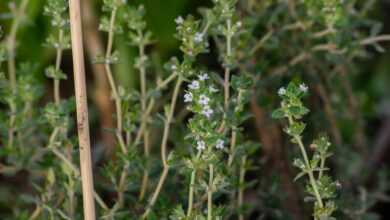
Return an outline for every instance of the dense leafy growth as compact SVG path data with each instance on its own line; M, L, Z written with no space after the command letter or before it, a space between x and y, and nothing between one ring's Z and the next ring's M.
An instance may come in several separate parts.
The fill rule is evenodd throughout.
M381 219L373 207L387 199L388 183L387 172L377 169L382 160L383 146L373 146L382 141L373 141L374 133L387 133L376 128L368 133L366 128L380 121L375 114L386 98L386 75L379 80L367 75L361 61L384 50L380 41L390 40L389 35L381 35L383 25L370 17L375 5L372 1L310 0L213 0L204 2L175 0L165 1L83 0L84 40L87 59L88 94L91 117L95 190L94 194L98 219L164 219L179 220L266 219L323 220L346 219L376 220ZM0 219L63 219L74 220L83 219L83 209L75 103L69 58L71 46L68 0L7 0L0 3L0 107ZM283 130L272 118L281 120Z

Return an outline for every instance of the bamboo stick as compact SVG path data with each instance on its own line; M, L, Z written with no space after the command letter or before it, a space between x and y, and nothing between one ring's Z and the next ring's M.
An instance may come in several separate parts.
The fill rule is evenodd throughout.
M81 21L80 2L79 0L70 0L69 3L70 18L71 34L72 48L74 72L77 117L78 139L79 137L80 158L81 178L82 184L83 198L84 220L95 220L94 190L93 181L91 155L89 129L88 111L87 100L85 76L84 57L83 50Z

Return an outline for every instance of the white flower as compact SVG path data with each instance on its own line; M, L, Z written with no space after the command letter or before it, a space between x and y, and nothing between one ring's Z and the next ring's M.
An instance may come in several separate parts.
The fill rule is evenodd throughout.
M204 105L202 106L207 106L210 100L210 98L205 95L200 95L199 100L199 104Z
M283 87L281 87L278 91L278 95L281 96L285 95L286 93L286 89Z
M205 150L206 146L205 142L200 140L198 140L197 143L197 148L196 146L197 150L202 151L200 150Z
M189 86L188 84L188 88L195 90L200 88L199 82L195 80L196 81L192 81L192 82Z
M236 24L239 29L242 25L242 22L240 21L239 20Z
M218 139L215 147L218 149L223 149L224 147L224 140L220 139Z
M299 89L303 92L306 93L308 90L308 86L306 84L302 83L299 85Z
M175 23L178 24L178 25L183 23L184 21L184 19L180 16L175 19Z
M214 112L209 106L205 106L202 111L201 114L202 114L208 118L212 117L211 116Z
M197 43L199 43L203 41L203 34L198 32L196 34L195 32L194 41Z
M335 184L337 188L340 188L338 189L342 188L342 185L340 181L338 180L336 180Z
M210 86L209 89L210 92L213 93L218 92L218 89L217 89L212 86Z
M207 73L204 73L198 76L199 81L200 80L203 81L209 79L209 77Z
M177 70L177 67L174 63L171 67L171 68L173 71Z
M192 93L186 93L184 96L184 102L192 102L193 101L193 97Z

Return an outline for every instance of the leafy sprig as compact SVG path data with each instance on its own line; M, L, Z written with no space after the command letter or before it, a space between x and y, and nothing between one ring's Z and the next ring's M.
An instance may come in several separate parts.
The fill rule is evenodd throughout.
M275 119L282 119L284 118L288 120L288 124L284 130L291 138L291 142L299 146L302 158L295 158L293 163L301 172L294 178L297 180L305 176L308 176L308 180L305 187L309 197L308 201L314 201L314 208L313 215L316 220L331 219L336 219L332 217L336 207L334 200L336 196L336 187L338 184L332 180L330 176L323 173L329 169L325 165L326 159L331 155L329 152L330 143L327 137L321 136L313 142L310 146L314 152L311 158L309 156L302 140L302 135L305 129L306 125L304 122L300 121L309 111L303 104L302 99L308 93L308 87L302 83L298 85L293 82L285 88L283 87L278 90L278 95L282 98L281 106L272 113L272 117Z

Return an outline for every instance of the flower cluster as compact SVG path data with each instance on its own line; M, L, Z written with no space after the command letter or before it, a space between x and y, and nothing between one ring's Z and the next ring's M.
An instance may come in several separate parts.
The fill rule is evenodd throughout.
M330 156L329 149L331 144L326 136L320 136L318 139L314 140L310 147L314 152L310 160L302 140L302 134L306 125L299 120L310 111L302 103L302 97L307 94L308 88L305 84L296 85L295 83L290 83L287 88L280 88L278 91L278 95L282 98L281 107L277 109L273 112L272 117L277 119L284 118L288 118L289 125L285 128L285 132L292 138L292 142L298 145L302 154L302 158L295 158L293 164L302 171L295 177L295 180L307 175L309 179L306 185L306 190L315 202L313 216L317 219L334 219L331 217L336 208L334 201L333 201L336 195L336 190L337 182L332 181L331 177L323 173L329 169L325 167L325 160Z
M223 188L227 185L225 176L219 163L224 162L220 158L225 150L226 140L225 134L218 131L218 129L222 123L223 115L222 98L210 79L208 74L202 72L192 81L188 84L188 88L184 96L184 100L188 105L188 109L195 114L189 120L188 125L190 132L189 136L193 141L197 153L192 155L191 159L186 161L187 166L191 171L191 178L189 190L189 205L186 217L192 219L204 218L203 213L198 210L192 208L193 198L193 194L197 191L204 191L208 196L207 219L213 219L222 215L221 210L217 209L213 211L212 196L215 191ZM198 172L205 172L209 174L209 177L204 176L196 177ZM176 216L178 217L184 214L177 211Z
M211 85L207 86L209 84L205 81L210 78L209 77L207 73L203 73L199 75L197 80L193 80L188 86L188 90L185 94L184 97L184 101L191 104L189 108L191 109L189 110L195 111L201 114L207 118L208 119L209 119L213 116L214 112L212 106L216 104L211 99L210 97L214 96L214 95L218 90L213 87L215 86Z
M219 133L214 131L218 123L218 116L222 115L217 113L219 101L218 91L212 83L208 74L204 72L202 72L192 81L188 84L188 88L184 96L184 102L188 103L188 109L195 113L195 117L190 120L190 126L196 138L196 148L199 150L205 150L206 146L213 146L218 149L224 149L224 141ZM205 140L208 140L206 145Z
M201 21L195 20L193 16L189 16L184 19L180 16L175 19L177 26L177 32L176 36L182 43L180 49L187 55L192 58L203 52L207 51L208 46L208 42L206 38L206 26L202 31L202 25Z

